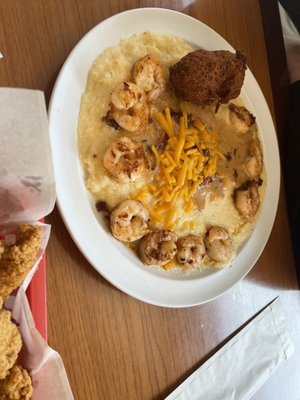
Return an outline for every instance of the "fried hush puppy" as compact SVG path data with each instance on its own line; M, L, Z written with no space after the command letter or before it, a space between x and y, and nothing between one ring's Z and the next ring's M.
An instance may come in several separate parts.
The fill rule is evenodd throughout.
M28 400L31 398L33 389L32 386L32 382L30 377L28 373L25 369L18 365L14 365L12 369L9 372L5 379L0 380L0 400Z
M2 307L3 303L12 291L21 285L24 279L34 264L35 263L41 240L41 230L40 226L24 224L19 226L16 243L13 245L7 246L2 242L0 242L0 307Z
M170 80L174 88L176 95L186 101L201 105L210 105L215 103L219 105L239 96L245 75L246 67L246 56L241 52L237 50L235 54L229 51L222 50L210 51L199 49L188 54L170 68Z
M19 351L21 350L22 344L21 336L19 331L16 325L12 322L11 317L11 312L2 308L0 311L0 380L5 378L8 374L9 371L15 363L17 359Z

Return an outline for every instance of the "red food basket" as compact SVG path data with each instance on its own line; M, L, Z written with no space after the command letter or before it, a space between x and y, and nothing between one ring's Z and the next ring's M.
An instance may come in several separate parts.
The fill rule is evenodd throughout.
M35 323L37 329L44 339L47 341L47 307L46 284L46 263L45 252L34 275L27 289L26 293L32 313Z

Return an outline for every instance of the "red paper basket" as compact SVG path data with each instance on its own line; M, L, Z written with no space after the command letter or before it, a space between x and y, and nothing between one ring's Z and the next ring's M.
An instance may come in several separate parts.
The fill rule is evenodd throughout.
M40 262L37 270L34 275L26 292L35 323L37 329L47 342L47 307L46 284L46 264L45 253Z

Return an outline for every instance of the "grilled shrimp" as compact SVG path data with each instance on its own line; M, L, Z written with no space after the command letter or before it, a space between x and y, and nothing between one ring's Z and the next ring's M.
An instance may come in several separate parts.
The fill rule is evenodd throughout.
M162 266L166 264L173 259L176 254L177 250L176 242L178 238L177 233L167 230L162 230L149 233L143 238L140 244L139 248L139 252L141 259L145 264L152 265L157 265Z
M244 165L245 170L247 175L251 178L258 178L260 175L262 171L263 163L263 157L261 149L258 141L257 140L253 140L249 143L248 150L248 154L245 160Z
M120 127L130 132L135 132L145 127L149 121L149 109L147 101L147 97L142 89L132 82L122 82L114 89L111 95L111 107L110 114Z
M257 212L260 205L260 200L258 188L258 184L254 181L249 181L236 190L234 194L234 203L236 208L243 217L248 218L254 217Z
M240 134L244 134L249 131L250 127L254 124L255 120L255 118L246 108L242 106L238 106L233 103L230 103L229 106L230 114L230 118L231 122Z
M206 248L207 254L212 260L219 262L224 262L229 261L232 256L232 251L230 239L228 231L224 228L219 226L212 226L208 231L205 236L204 243Z
M110 219L111 230L114 237L119 240L125 242L131 242L135 241L139 239L148 233L149 229L148 225L149 223L149 214L147 208L140 202L133 200L125 200L116 207L113 210L111 214Z
M186 267L195 267L200 265L202 261L203 257L205 253L205 247L203 241L201 237L196 235L188 235L181 238L177 241L177 258L180 264Z
M148 161L142 145L137 141L124 136L124 137L119 138L110 144L104 155L103 162L106 169L119 183L132 182L139 178L143 172L148 166Z
M133 71L133 79L137 85L143 89L147 95L149 102L153 102L164 90L166 85L167 79L167 75L164 67L159 60L148 54L137 61L134 66Z

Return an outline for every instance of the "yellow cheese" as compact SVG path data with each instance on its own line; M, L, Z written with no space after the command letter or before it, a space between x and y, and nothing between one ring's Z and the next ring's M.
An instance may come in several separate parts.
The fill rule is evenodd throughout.
M185 182L186 176L188 165L186 159L182 167L178 176L177 183L177 187L179 187L183 186L184 182Z
M168 270L172 268L176 265L176 262L173 260L169 262L162 267L166 270Z
M158 112L154 114L154 118L161 127L168 135L168 140L164 150L160 153L153 144L151 148L154 154L158 170L153 182L149 183L147 187L147 191L142 192L137 197L141 199L149 198L149 191L153 197L151 201L151 216L155 214L155 221L161 221L164 229L173 229L177 221L183 212L191 213L194 207L193 197L199 185L203 182L206 177L213 176L217 170L218 159L225 157L219 150L217 146L217 132L208 132L205 126L198 116L195 116L193 126L188 127L188 117L185 104L180 105L182 113L178 126L173 122L169 106L165 109L164 113Z
M174 152L174 157L177 164L178 165L179 165L179 161L181 154L182 151L185 143L185 139L184 137L180 137L178 141L178 143Z
M165 117L161 112L157 112L153 114L155 119L163 129L168 135L169 137L173 136L174 132L173 133L172 129L169 124L168 121L167 117Z

